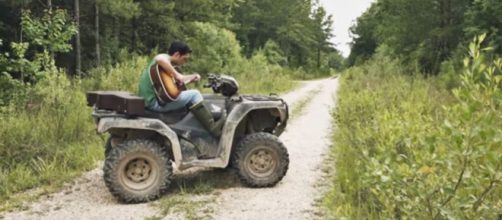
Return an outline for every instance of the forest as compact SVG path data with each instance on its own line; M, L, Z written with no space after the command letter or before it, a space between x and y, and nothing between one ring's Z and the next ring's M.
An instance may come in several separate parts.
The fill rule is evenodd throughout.
M298 1L292 0L270 1L247 1L227 0L214 2L205 0L177 1L150 0L146 1L121 0L117 1L99 0L82 2L76 1L11 1L5 0L1 2L0 36L3 40L3 50L12 53L11 59L21 56L10 44L15 43L29 44L23 54L29 60L34 60L35 56L45 51L55 58L56 66L65 70L68 75L89 75L90 69L120 62L120 54L149 55L153 50L166 51L171 41L177 39L188 41L195 49L196 60L204 60L204 56L213 55L215 59L232 54L236 48L247 59L262 49L270 62L293 68L326 69L340 67L341 58L330 42L332 23L332 19L316 1ZM208 66L201 63L193 64L192 69L216 71L226 65L220 60L215 61L220 66ZM213 40L213 48L201 48L201 33L217 35L219 39L204 39L204 43ZM27 71L10 71L16 78L20 78L19 74L23 73L25 81L33 78L34 73ZM234 41L227 41L223 36L236 39L239 45L230 45Z

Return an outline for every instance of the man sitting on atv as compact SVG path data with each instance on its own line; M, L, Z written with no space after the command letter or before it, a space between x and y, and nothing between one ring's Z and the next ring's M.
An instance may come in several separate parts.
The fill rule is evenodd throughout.
M202 125L216 137L219 137L226 117L222 117L217 121L214 120L210 111L203 104L203 98L201 94L198 90L185 90L180 93L176 100L168 103L160 103L156 95L150 74L151 66L157 64L168 73L174 76L177 82L182 83L187 83L197 81L201 78L199 74L184 75L178 72L174 67L186 63L190 56L192 51L188 45L180 41L174 41L170 46L167 54L163 53L157 55L149 63L143 71L140 77L139 84L139 95L144 98L146 108L152 111L159 112L167 112L177 110L184 108L188 108L196 118L200 121Z

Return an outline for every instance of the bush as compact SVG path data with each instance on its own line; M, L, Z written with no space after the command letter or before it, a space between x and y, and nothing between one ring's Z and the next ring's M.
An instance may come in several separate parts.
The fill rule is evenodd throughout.
M232 71L243 61L243 59L240 53L240 47L239 43L236 39L234 33L228 30L216 26L210 23L194 22L188 27L192 30L190 34L192 37L188 38L187 42L193 49L193 56L187 66L189 70L199 72L203 74L210 73L220 73L224 72L228 74L235 74L237 73Z
M112 66L103 67L94 69L90 71L90 77L86 78L82 80L82 93L90 90L117 90L128 91L137 94L138 90L138 84L139 78L147 64L152 58L141 56L136 56L131 58L126 62L116 64Z
M240 46L233 32L208 23L194 22L191 27L194 33L192 33L193 37L188 39L188 43L194 50L192 59L188 64L187 69L193 71L201 73L203 77L208 73L221 73L234 76L239 82L241 87L241 93L259 93L264 94L284 92L292 88L293 84L289 76L288 71L273 62L279 62L277 54L273 55L271 51L274 46L270 42L266 50L257 51L250 59L243 58L240 53Z
M335 146L333 150L336 170L333 189L325 198L325 204L330 210L330 214L338 218L363 219L496 219L502 214L502 191L499 184L502 179L501 122L501 75L502 60L491 63L484 62L479 50L479 43L471 45L471 57L465 61L464 72L462 76L462 86L453 91L453 98L447 90L434 86L434 78L429 79L407 76L396 70L400 67L388 62L371 62L361 67L352 68L343 75L338 104L335 115L338 127L334 136Z
M30 87L26 86L27 91L27 98L21 102L11 102L0 114L0 155L1 159L0 164L0 177L2 184L0 188L0 200L4 201L12 194L42 184L60 183L66 181L78 171L87 170L94 167L94 162L101 157L102 141L94 132L95 126L89 113L91 108L86 107L85 95L80 90L81 85L77 82L71 82L62 72L49 73L34 86Z

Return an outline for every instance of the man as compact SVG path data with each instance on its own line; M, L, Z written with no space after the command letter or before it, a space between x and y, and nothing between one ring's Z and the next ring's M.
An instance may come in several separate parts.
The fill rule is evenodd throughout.
M152 111L161 112L166 112L184 108L188 108L196 118L200 121L202 125L216 137L219 137L226 117L222 117L217 121L214 120L210 111L203 104L203 98L201 94L198 90L190 90L182 91L176 100L163 105L157 99L149 72L152 65L157 64L161 66L165 71L174 75L177 81L183 83L188 82L199 81L201 77L199 74L184 75L178 72L174 67L186 63L190 56L192 51L188 45L180 41L174 41L170 46L168 50L168 54L157 54L154 58L146 67L141 75L139 82L139 95L144 98L146 108Z

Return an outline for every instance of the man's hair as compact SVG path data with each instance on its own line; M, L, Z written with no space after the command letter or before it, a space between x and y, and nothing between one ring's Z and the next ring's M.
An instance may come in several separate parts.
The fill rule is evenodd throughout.
M185 43L179 40L176 40L172 42L168 50L168 54L171 56L178 52L181 54L179 55L184 55L192 52L192 49Z

